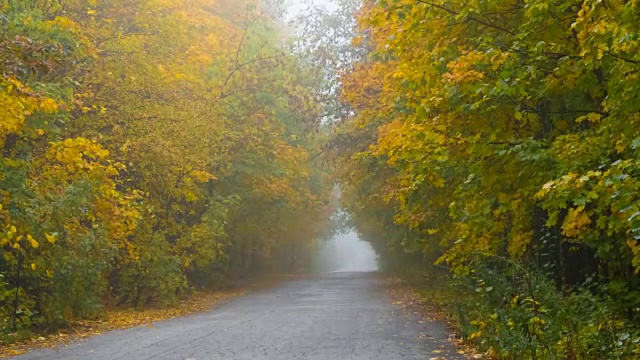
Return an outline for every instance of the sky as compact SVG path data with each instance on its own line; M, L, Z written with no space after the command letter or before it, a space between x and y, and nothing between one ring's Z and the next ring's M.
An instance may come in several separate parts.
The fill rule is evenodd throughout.
M320 5L330 9L335 6L334 1L330 0L287 0L285 1L288 10L291 16L300 15L298 14L304 15L304 9L308 8L308 4Z

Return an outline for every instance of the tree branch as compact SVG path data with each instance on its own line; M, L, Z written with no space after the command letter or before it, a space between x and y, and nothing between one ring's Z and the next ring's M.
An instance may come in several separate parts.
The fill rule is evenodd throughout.
M487 27L502 31L507 33L515 37L515 33L505 28L475 17L467 16L469 20L477 22ZM460 15L460 12L450 9L442 5L437 4L424 0L417 0L417 2L430 6L434 7L449 13L453 15Z

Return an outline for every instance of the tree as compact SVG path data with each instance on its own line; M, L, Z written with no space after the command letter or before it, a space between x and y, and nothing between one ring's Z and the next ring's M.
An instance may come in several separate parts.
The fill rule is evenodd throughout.
M308 91L300 60L283 49L281 33L266 9L251 2L94 0L31 2L11 0L0 6L0 68L0 97L6 106L0 109L0 145L2 149L0 204L0 244L4 255L0 262L0 332L58 327L72 319L97 316L106 302L139 307L170 304L194 286L220 286L223 281L272 269L285 271L305 266L294 261L307 261L328 217L326 206L329 190L326 172L310 159L320 142L310 129L321 109ZM238 263L243 263L242 272L235 271Z
M426 258L439 257L438 264L446 264L458 275L475 278L482 268L495 268L494 258L517 264L527 271L541 271L563 291L572 291L589 279L595 279L601 287L598 294L626 300L616 305L617 316L635 321L637 296L638 243L636 214L638 126L637 90L637 7L633 4L612 4L539 1L525 4L505 1L474 2L405 0L366 2L359 19L361 37L353 44L372 49L369 57L357 63L342 80L343 98L352 108L356 116L342 125L337 136L351 140L341 151L340 173L351 208L365 229L368 222L384 223L376 214L392 212L398 233L410 232L413 236L396 236L387 242L387 249L402 248L409 254L424 253ZM370 194L381 194L386 203L376 201L381 210L373 213L355 200L373 202Z

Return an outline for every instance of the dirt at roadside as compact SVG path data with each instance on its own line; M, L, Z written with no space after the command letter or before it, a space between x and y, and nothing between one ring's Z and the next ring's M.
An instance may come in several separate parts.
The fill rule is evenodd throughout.
M404 312L420 318L422 322L439 321L448 324L450 331L448 340L456 346L458 354L464 355L467 359L488 359L490 358L478 352L458 337L454 328L452 320L444 310L424 296L419 294L417 290L399 277L387 276L381 276L379 281L383 282L394 305L398 307ZM445 357L440 357L435 352L429 360L445 360Z

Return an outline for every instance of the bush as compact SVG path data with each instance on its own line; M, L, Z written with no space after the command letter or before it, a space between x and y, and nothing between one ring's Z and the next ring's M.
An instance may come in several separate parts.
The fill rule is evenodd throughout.
M99 314L103 307L102 299L107 290L108 282L103 275L111 266L111 260L115 254L115 247L99 233L90 233L72 242L67 247L55 247L49 257L50 271L43 276L47 281L39 281L34 287L33 291L41 294L41 309L45 317L44 321L47 325L55 327L64 325L73 318L94 318Z
M470 295L455 303L457 319L462 328L462 336L477 345L479 349L489 352L497 359L627 359L640 357L640 331L625 319L624 313L603 293L602 288L591 287L589 283L577 288L565 291L559 290L554 282L543 272L527 270L519 264L499 258L475 262L470 276L456 280L457 289Z
M168 305L176 303L182 293L187 287L186 278L180 267L179 257L173 255L168 242L162 233L153 233L151 229L143 226L136 235L136 247L137 259L133 261L127 260L117 266L112 275L112 287L120 305L126 304L141 308L152 303L159 305Z

